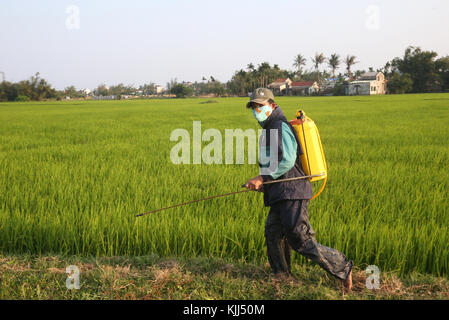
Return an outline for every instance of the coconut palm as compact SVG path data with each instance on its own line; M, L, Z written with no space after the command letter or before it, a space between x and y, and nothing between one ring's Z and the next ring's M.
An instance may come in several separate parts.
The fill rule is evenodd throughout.
M332 71L333 78L335 78L335 74L336 70L339 66L341 63L340 56L337 54L332 54L330 58L328 58L328 64Z
M324 63L326 59L323 53L316 53L314 58L313 56L312 60L313 64L314 64L317 76L317 80L319 81L320 79L319 66L323 63Z
M268 62L263 62L258 66L257 73L259 74L260 86L262 87L266 87L268 84L268 74L271 68L271 67Z
M250 86L250 90L253 90L254 88L254 77L256 70L256 69L253 63L249 63L247 66L248 73Z
M239 91L240 96L246 96L247 93L250 85L250 81L249 81L247 72L246 72L242 69L240 69L240 70L236 72L233 78L233 82L234 81L238 84L237 87Z
M293 66L297 68L298 70L298 76L301 76L302 72L302 66L305 66L306 62L306 58L303 55L299 54L294 58L294 61Z
M347 71L348 76L350 79L352 78L351 67L359 62L356 61L356 56L347 55L346 60L345 58L345 63Z
M316 53L314 58L312 58L312 61L315 67L316 71L318 71L320 65L325 62L326 58L325 57L322 53Z

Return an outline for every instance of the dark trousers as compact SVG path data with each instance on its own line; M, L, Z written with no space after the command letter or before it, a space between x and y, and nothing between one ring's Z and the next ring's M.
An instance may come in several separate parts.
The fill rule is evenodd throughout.
M267 218L265 228L265 233L268 257L271 268L275 274L282 273L290 273L291 269L291 248L300 254L316 263L332 275L342 280L347 278L352 268L352 261L348 260L344 254L335 249L323 246L316 241L314 237L315 233L310 224L308 216L308 208L309 200L283 200L272 205Z

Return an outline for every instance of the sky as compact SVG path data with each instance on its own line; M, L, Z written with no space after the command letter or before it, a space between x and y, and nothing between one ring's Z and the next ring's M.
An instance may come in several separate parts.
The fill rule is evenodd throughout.
M311 59L317 51L329 56L334 52L344 57L348 54L355 55L359 62L354 69L381 68L389 60L402 55L407 47L411 45L435 51L441 56L449 55L449 1L445 0L369 0L317 1L289 0L229 0L225 1L207 0L129 0L125 1L111 0L39 0L0 0L0 71L4 71L7 81L18 81L26 79L37 72L59 90L74 84L78 89L87 88L93 89L100 83L111 85L122 83L135 86L152 82L165 86L170 79L194 82L212 76L223 83L230 80L235 71L246 68L249 63L257 65L265 61L293 71L293 59L299 53L308 59L306 69L312 69ZM345 72L343 64L338 72Z

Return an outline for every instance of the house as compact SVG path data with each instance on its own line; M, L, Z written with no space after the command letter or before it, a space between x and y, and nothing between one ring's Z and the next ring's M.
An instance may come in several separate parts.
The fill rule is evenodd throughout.
M281 95L285 95L289 94L289 88L292 82L289 78L280 78L278 79L277 79L272 83L268 85L268 88L272 90L274 95L278 95L277 96Z
M160 85L156 85L155 88L155 93L157 94L161 94L163 91L163 87Z
M319 92L319 86L317 82L315 81L309 81L307 82L291 82L290 87L290 91L292 95L310 95L315 92Z
M339 80L339 78L329 78L324 80L324 88L323 88L324 90L329 89L333 89L336 85Z
M357 80L350 82L346 89L346 95L381 95L386 94L386 82L384 74L381 72L368 72L361 75Z

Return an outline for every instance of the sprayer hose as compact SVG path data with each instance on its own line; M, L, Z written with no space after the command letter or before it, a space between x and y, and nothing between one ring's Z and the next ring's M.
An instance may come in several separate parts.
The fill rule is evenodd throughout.
M324 181L318 193L311 198L311 200L312 200L319 196L323 191L325 187L327 180L327 176L324 180Z

